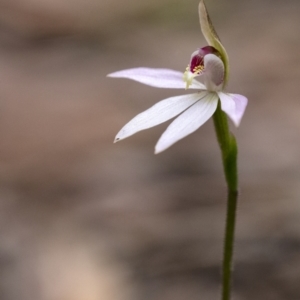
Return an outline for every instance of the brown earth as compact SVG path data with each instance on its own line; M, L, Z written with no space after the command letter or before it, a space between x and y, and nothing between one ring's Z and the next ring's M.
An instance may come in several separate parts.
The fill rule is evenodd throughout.
M159 155L153 155L154 144L166 126L162 125L114 145L112 141L118 130L133 116L165 97L176 95L179 91L154 89L134 82L106 78L106 74L120 69L140 66L161 67L184 70L192 52L205 43L198 27L197 1L185 2L153 1L147 4L132 0L123 2L93 1L1 1L0 6L0 142L0 279L0 300L115 300L140 299L144 300L219 299L221 259L225 212L225 186L219 153L211 120L198 131ZM240 128L234 131L238 138L241 195L238 214L234 282L235 299L244 300L299 300L300 251L300 120L299 84L300 80L299 1L238 1L232 0L219 4L216 0L207 3L211 16L231 58L231 76L228 90L246 95L249 99L249 106Z

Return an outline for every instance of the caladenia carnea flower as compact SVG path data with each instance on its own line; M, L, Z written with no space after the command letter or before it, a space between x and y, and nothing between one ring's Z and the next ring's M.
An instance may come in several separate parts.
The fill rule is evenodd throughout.
M119 71L109 74L108 77L131 79L147 85L159 88L184 89L193 89L198 91L193 94L189 94L167 98L159 102L147 110L139 114L123 127L116 136L115 142L122 140L140 131L153 127L178 116L169 126L160 138L155 147L155 153L160 153L181 139L194 132L210 118L215 112L220 101L222 110L226 113L236 126L239 126L247 104L247 98L241 95L226 93L224 89L228 79L228 56L217 35L211 23L203 1L199 3L199 12L201 29L206 40L209 45L201 48L192 53L189 64L184 73L178 71L167 69L136 68ZM198 82L198 78L203 82Z
M114 141L119 141L136 133L167 121L177 116L162 135L156 145L155 154L163 151L181 139L194 132L211 117L213 117L217 138L221 149L223 166L228 189L227 200L227 208L222 275L222 300L230 300L231 290L231 278L235 223L238 194L237 147L235 138L229 131L227 116L231 119L235 126L239 126L247 105L247 98L238 94L226 93L225 88L229 78L228 55L213 27L209 17L203 0L200 1L199 8L200 26L208 45L200 48L192 53L189 63L184 73L168 69L135 68L116 72L108 75L109 77L128 78L153 87L177 89L189 89L196 90L195 93L172 97L162 100L147 110L139 114L123 127L117 135Z

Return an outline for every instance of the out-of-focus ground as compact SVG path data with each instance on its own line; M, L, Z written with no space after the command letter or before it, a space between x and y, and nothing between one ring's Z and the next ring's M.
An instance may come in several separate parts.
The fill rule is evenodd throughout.
M0 0L0 7L0 299L6 300L152 300L219 299L220 270L225 212L225 187L219 152L211 120L199 130L160 155L153 155L154 145L167 124L139 134L117 144L112 144L115 134L129 119L161 99L178 94L178 91L154 89L134 82L106 78L106 74L121 69L141 66L170 68L184 71L193 50L206 44L198 28L197 1L168 1L40 0ZM206 2L211 16L231 58L231 76L228 90L246 95L249 99L249 106L240 128L233 131L238 135L241 196L238 214L235 256L234 291L235 299L300 300L300 99L299 92L300 76L299 1L220 1L212 0Z

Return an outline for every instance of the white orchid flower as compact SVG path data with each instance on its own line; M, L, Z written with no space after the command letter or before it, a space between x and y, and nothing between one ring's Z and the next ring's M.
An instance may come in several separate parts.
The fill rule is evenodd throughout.
M204 4L203 0L199 3L199 13L202 32L207 41L210 46L203 47L192 53L189 65L184 73L178 71L167 69L137 68L119 71L109 74L108 77L131 79L147 85L159 88L184 89L193 89L198 91L193 94L189 94L167 98L159 102L147 110L139 114L123 127L116 136L115 142L122 140L140 131L153 127L178 116L168 127L158 141L155 147L155 153L159 153L165 150L178 141L197 130L201 126L213 115L217 108L220 99L221 109L226 113L236 126L239 126L241 120L247 105L247 98L238 94L231 94L223 91L228 79L228 57L225 49L221 43L211 23ZM201 78L203 83L196 80L196 77Z

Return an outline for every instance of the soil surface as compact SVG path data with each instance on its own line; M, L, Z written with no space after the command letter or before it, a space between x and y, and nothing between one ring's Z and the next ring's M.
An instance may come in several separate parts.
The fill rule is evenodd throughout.
M219 299L222 249L226 202L226 188L223 176L220 155L211 120L196 132L161 154L153 155L154 146L167 124L140 133L117 144L113 144L114 137L120 128L135 115L162 99L181 93L177 90L159 90L124 79L109 79L106 74L122 69L143 66L184 70L193 50L206 45L199 28L196 1L155 1L145 4L133 0L119 1L72 1L2 1L0 6L0 298L4 300L154 300ZM232 128L238 139L239 149L240 193L236 237L234 280L234 300L300 300L300 102L299 92L300 76L299 1L242 1L232 0L221 3L211 0L207 4L212 20L230 56L231 75L228 90L248 96L249 104L239 129Z

